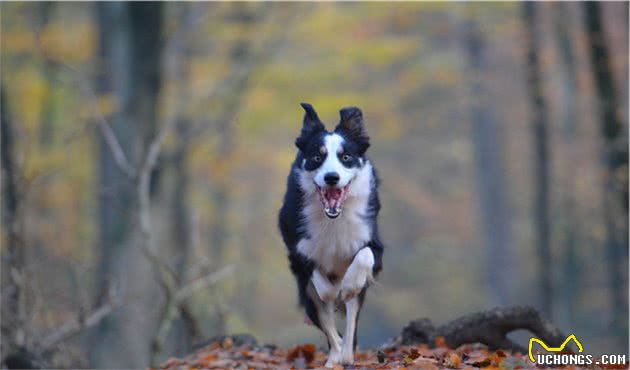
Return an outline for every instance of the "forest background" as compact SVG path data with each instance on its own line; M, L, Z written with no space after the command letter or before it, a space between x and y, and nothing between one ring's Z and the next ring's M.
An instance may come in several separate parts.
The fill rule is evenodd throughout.
M189 353L193 345L217 334L248 332L263 342L285 345L311 341L324 346L324 337L303 322L276 221L303 114L299 102L311 102L329 127L338 122L338 109L351 105L362 107L372 142L369 154L382 177L380 228L386 248L383 275L368 296L359 327L359 346L377 346L396 334L409 320L425 316L440 324L466 313L506 305L532 304L565 332L575 333L589 353L628 351L628 3L128 3L63 3L13 2L0 5L2 143L2 355L24 347L58 367L144 367L168 356Z

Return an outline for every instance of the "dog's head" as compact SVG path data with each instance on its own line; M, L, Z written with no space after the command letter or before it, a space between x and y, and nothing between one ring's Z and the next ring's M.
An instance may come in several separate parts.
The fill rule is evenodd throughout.
M302 160L299 164L304 174L302 181L311 182L314 186L306 185L318 192L326 217L335 218L340 215L352 183L366 163L365 153L369 146L369 139L364 124L361 109L354 107L348 107L340 110L340 122L332 132L327 131L311 104L302 103L305 112L302 130L300 135L295 142L302 155Z

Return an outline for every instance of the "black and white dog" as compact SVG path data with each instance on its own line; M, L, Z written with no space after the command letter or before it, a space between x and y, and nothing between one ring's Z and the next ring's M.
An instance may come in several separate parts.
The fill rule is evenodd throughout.
M335 363L352 364L354 356L353 352L356 346L356 326L368 285L382 268L383 246L379 239L377 224L377 216L380 206L377 190L378 181L373 167L366 154L369 144L369 138L365 129L361 110L355 107L341 109L339 123L332 133L327 130L310 104L302 103L305 113L301 135L294 141L299 150L288 177L287 190L279 216L279 226L289 254L290 267L297 281L300 305L304 307L307 317L326 335L330 351L326 367L332 367ZM335 306L345 302L346 322L345 333L342 340L335 324Z

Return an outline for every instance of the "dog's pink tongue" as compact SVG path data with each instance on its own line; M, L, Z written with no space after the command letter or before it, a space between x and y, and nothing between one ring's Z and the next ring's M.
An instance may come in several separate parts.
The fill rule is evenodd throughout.
M339 199L341 197L342 193L343 190L340 188L328 188L325 190L326 196L327 198L335 200Z
M324 195L329 207L334 208L338 207L342 196L343 190L338 188L329 188L325 190L325 194Z

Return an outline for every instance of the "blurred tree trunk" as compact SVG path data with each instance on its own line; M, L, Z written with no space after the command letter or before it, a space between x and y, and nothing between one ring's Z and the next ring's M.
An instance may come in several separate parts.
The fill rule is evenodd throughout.
M504 154L502 133L492 106L491 92L487 85L488 67L486 44L483 34L476 23L468 22L465 31L467 56L471 79L470 83L471 111L471 132L476 166L480 213L484 238L487 248L487 281L491 291L493 304L502 305L512 302L515 297L516 285L520 278L511 232L511 224L503 159Z
M132 229L135 225L133 216L137 205L136 183L140 179L131 179L122 172L114 160L110 147L100 138L99 164L100 198L100 233L101 263L98 276L99 292L99 302L104 299L112 279L116 279L126 304L102 324L93 338L92 365L112 367L145 367L149 356L149 342L151 332L154 328L154 313L150 308L160 296L148 295L149 301L138 300L135 296L139 291L158 291L157 285L152 277L150 265L138 248L133 248ZM117 109L108 120L113 131L130 162L136 167L145 160L148 144L155 134L158 119L157 110L160 86L162 42L162 12L163 4L154 2L132 3L100 3L96 5L100 37L99 54L103 68L99 75L98 88L99 96L110 96L116 99Z
M130 24L130 43L131 47L130 76L129 119L138 128L133 147L137 152L132 154L132 158L137 158L138 177L135 184L136 208L132 205L128 208L138 213L134 223L136 230L133 248L127 248L125 255L126 265L127 296L129 303L121 308L121 316L124 317L119 335L120 351L128 351L129 359L114 363L120 367L143 367L152 358L151 339L157 329L159 314L155 308L157 303L164 299L164 295L156 278L156 264L148 258L144 248L151 249L153 253L160 254L160 244L153 242L159 239L150 234L156 232L156 228L151 228L150 223L145 217L152 212L150 200L159 179L154 169L161 167L159 162L145 175L142 168L146 164L149 153L149 145L154 142L161 120L158 114L162 72L162 62L164 45L163 22L164 3L160 2L127 2ZM152 294L143 294L142 299L137 298L138 292L156 292Z
M583 3L584 20L595 85L598 97L599 111L601 122L600 130L603 140L603 158L605 169L603 184L603 208L606 231L607 269L609 273L609 284L613 327L620 332L627 331L627 287L625 283L627 276L627 254L623 250L628 247L628 167L627 134L624 134L623 125L618 115L622 108L614 84L614 80L609 49L603 27L603 18L601 6L598 2L587 1Z
M559 2L554 4L554 27L563 76L562 94L563 118L562 130L564 143L566 148L564 165L562 201L563 225L563 256L562 273L563 279L559 280L558 290L562 296L562 307L557 311L564 313L559 316L567 320L565 324L571 326L574 319L582 272L581 263L578 253L579 247L578 242L583 239L580 230L579 218L575 195L575 184L577 180L575 176L574 160L578 157L577 130L577 77L574 48L570 33L570 4Z
M190 143L186 134L187 130L191 127L191 123L186 116L185 105L193 99L188 84L190 80L190 64L191 50L190 43L191 31L195 24L194 19L200 10L192 4L174 4L174 11L178 11L178 16L180 20L179 29L169 46L168 55L172 72L172 79L176 85L176 103L172 119L175 119L175 146L170 167L173 172L174 183L172 189L171 203L172 215L172 251L175 263L175 272L180 284L186 279L186 267L193 248L192 223L188 197L190 190L190 174L189 165ZM173 324L173 332L171 343L174 353L182 355L190 353L195 342L203 339L199 324L193 315L188 303L184 302L179 305L180 314Z
M240 108L240 104L249 85L251 73L255 65L252 43L257 34L252 26L262 15L256 15L247 10L247 4L235 3L233 17L234 21L239 22L244 31L242 36L232 47L230 52L231 66L230 72L220 84L218 91L223 95L217 100L221 102L221 113L212 120L216 129L217 144L214 153L214 165L216 170L213 183L210 188L210 196L213 206L214 221L210 230L212 254L216 259L214 265L218 266L224 263L229 221L229 207L230 185L229 172L231 168L235 136L234 120ZM219 287L213 289L213 295L216 300L217 319L216 324L216 332L220 334L226 334L226 327L227 313L222 305Z
M7 102L5 89L3 84L0 88L0 141L2 176L2 222L6 235L6 243L2 259L2 341L2 353L6 354L25 344L26 334L24 329L25 319L25 242L23 233L22 206L22 192L16 160L15 135Z
M116 98L117 110L107 117L111 127L123 151L127 152L128 158L135 134L135 128L127 118L129 102L129 60L130 56L129 27L129 19L126 5L119 3L97 3L97 10L99 29L99 70L96 88L98 95ZM105 297L111 278L116 275L115 265L128 236L131 216L128 210L133 194L132 183L118 167L108 146L101 136L98 136L99 146L98 166L100 187L99 196L99 232L101 252L98 281L99 285L97 303Z
M534 169L533 176L535 183L534 221L536 229L538 256L538 274L540 294L540 304L543 313L549 316L552 312L552 275L550 241L549 208L550 201L549 192L549 174L550 152L548 142L548 118L546 102L543 93L541 70L539 58L540 50L539 21L537 15L537 7L540 5L533 2L524 2L522 5L525 24L526 46L527 50L526 71L527 86L532 114L532 126L534 149Z
M181 139L181 133L188 126L184 120L178 120L176 127L179 140L173 157L172 166L174 174L174 180L171 209L172 209L172 232L175 260L175 272L181 283L185 278L185 270L193 245L191 229L190 211L188 205L188 195L190 190L189 171L189 159L187 143ZM181 315L173 324L173 336L175 340L172 342L175 352L181 355L189 353L195 340L201 340L198 326L187 304L180 304Z
M128 118L130 86L130 30L128 8L126 4L113 2L96 3L96 12L99 36L98 61L98 70L96 89L98 96L116 99L116 110L107 119L123 150L129 159L136 127ZM108 291L115 282L114 278L120 274L120 264L124 249L128 242L131 226L132 215L129 208L133 198L133 184L117 165L112 152L100 134L97 138L98 144L99 243L100 253L97 280L97 297L95 306L102 304L108 298ZM92 366L107 366L108 356L105 339L117 330L119 315L112 315L98 326L91 340L93 348L90 352L91 356Z
M132 120L141 126L141 135L136 136L139 152L146 156L146 146L153 138L156 133L158 118L158 100L160 91L162 66L162 53L164 45L164 38L162 34L163 10L164 5L160 2L130 2L129 6L132 54L131 71L131 78L130 115Z

